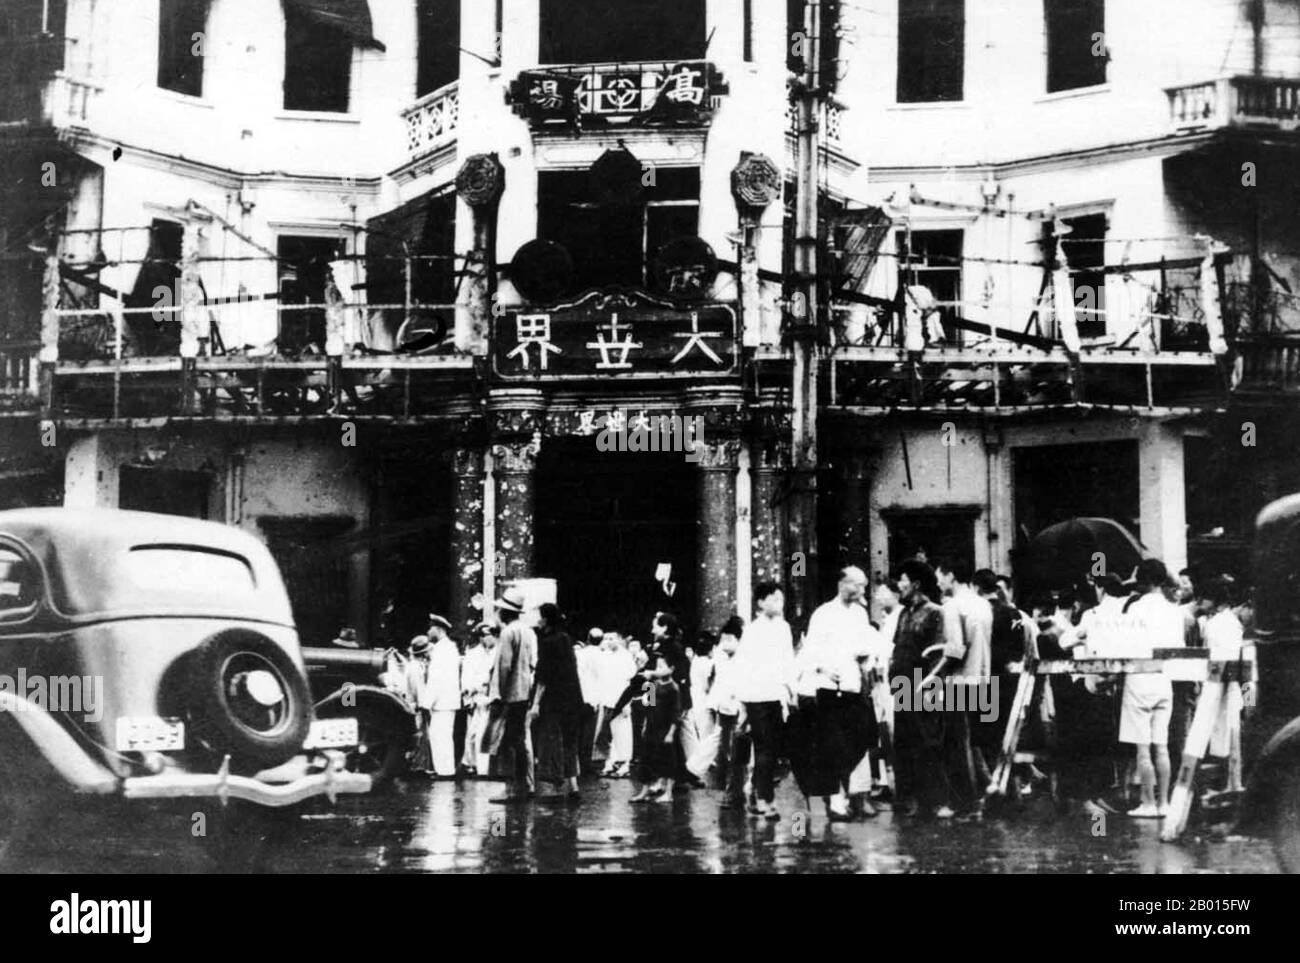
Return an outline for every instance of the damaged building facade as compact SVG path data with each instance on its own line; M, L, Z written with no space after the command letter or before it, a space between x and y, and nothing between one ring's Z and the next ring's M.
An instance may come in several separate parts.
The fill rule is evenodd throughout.
M689 0L588 5L556 0L113 0L25 0L8 5L3 43L45 53L14 74L0 132L19 181L5 185L3 339L6 457L22 463L0 478L5 506L44 500L169 512L226 521L264 537L283 568L304 640L320 642L348 623L373 643L404 641L436 609L461 626L509 580L551 577L574 621L642 632L654 610L671 607L700 629L749 610L752 584L775 577L801 600L829 590L841 563L884 574L917 550L1012 571L1020 544L1047 525L1078 514L1116 517L1171 564L1240 565L1254 509L1299 483L1286 431L1300 265L1294 178L1300 61L1296 3L1149 3L1013 0L981 20L962 0L886 0L874 8L818 3L823 69L818 112L818 508L814 558L789 544L792 427L796 140L788 105L808 22L804 2ZM676 419L701 437L641 450L634 433Z

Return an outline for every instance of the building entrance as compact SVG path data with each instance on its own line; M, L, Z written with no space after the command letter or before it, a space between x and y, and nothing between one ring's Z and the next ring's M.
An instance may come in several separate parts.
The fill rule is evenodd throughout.
M536 574L556 579L559 605L569 618L571 632L582 633L594 625L646 639L656 610L674 610L688 628L695 611L696 522L698 503L697 468L678 453L600 452L591 438L579 439L547 439L538 457L536 502ZM671 563L670 596L655 576L660 563Z

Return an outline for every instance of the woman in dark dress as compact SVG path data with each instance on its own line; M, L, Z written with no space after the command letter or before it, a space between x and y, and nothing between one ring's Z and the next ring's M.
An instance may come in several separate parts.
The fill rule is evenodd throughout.
M555 604L547 603L539 607L538 643L538 661L532 710L535 720L535 744L537 748L538 778L554 786L553 796L578 797L579 742L583 701L576 659L571 638L563 629L563 617Z

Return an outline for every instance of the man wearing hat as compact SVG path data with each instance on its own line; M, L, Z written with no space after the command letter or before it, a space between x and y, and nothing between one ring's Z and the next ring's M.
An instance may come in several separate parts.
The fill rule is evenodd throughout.
M424 697L420 702L420 707L429 711L429 736L434 774L442 779L456 776L456 758L454 744L454 729L456 716L461 707L461 660L458 647L448 633L451 627L448 620L438 614L430 614L428 636L432 641Z
M524 610L524 596L520 590L514 587L505 590L495 604L502 625L488 691L494 714L504 714L504 729L498 749L501 773L506 782L506 790L503 796L495 798L490 802L507 804L523 802L528 799L531 780L531 757L527 743L528 712L534 684L534 672L537 641L533 630L519 619Z

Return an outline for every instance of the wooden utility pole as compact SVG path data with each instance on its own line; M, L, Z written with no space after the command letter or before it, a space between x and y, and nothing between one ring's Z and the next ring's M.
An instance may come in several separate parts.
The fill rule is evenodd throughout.
M814 608L819 587L817 529L817 420L818 380L817 333L820 309L817 297L818 194L819 128L823 80L820 76L821 0L807 0L805 7L802 78L795 91L797 200L794 235L794 291L790 322L793 352L792 497L789 516L794 615L802 623Z

